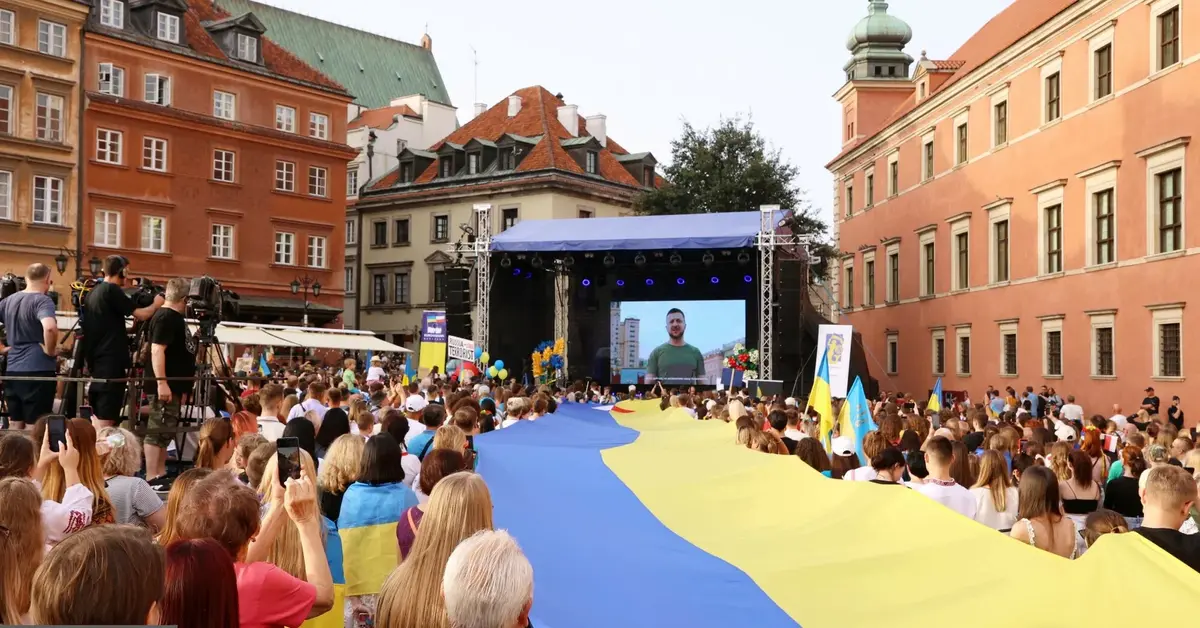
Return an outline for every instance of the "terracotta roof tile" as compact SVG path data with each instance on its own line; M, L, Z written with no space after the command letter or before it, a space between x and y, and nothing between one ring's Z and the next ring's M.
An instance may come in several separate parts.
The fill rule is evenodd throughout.
M964 66L966 62L961 60L933 60L934 68L938 70L955 70Z
M400 105L373 109L365 110L348 124L347 129L351 130L363 127L378 128L386 128L390 127L396 115L420 119L421 116L408 105Z

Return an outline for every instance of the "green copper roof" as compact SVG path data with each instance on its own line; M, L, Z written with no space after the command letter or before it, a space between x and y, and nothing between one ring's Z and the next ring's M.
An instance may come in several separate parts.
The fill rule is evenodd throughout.
M888 3L882 0L870 0L868 4L868 16L858 22L848 38L847 48L852 51L864 44L882 44L886 46L897 46L901 48L911 40L912 36L911 28L903 21L887 13Z
M266 27L266 37L285 48L310 65L343 85L355 98L357 104L370 108L388 106L393 98L420 93L434 101L445 104L452 104L432 52L414 44L388 38L250 0L215 0L214 4L236 17L251 11Z

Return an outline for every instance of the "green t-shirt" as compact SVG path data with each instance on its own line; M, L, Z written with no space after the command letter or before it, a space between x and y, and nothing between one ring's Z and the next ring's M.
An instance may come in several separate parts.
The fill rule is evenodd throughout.
M659 379L696 379L704 376L704 361L703 356L697 348L690 345L677 346L665 343L652 350L647 363L647 373Z

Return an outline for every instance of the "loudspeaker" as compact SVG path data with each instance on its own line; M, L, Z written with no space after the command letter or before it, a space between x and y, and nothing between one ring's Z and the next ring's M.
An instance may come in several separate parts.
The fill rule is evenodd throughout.
M443 277L442 296L446 303L447 323L448 334L464 338L471 338L471 329L472 325L470 295L470 270L466 268L448 268L444 273Z

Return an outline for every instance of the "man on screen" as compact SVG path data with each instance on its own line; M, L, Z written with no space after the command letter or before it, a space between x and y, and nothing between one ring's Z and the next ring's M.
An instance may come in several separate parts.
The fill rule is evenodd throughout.
M645 383L651 383L658 379L676 380L681 379L693 380L704 377L704 357L697 348L684 342L684 333L686 329L686 320L683 312L677 308L672 308L666 315L666 326L669 338L668 342L657 347L650 354L647 364Z

